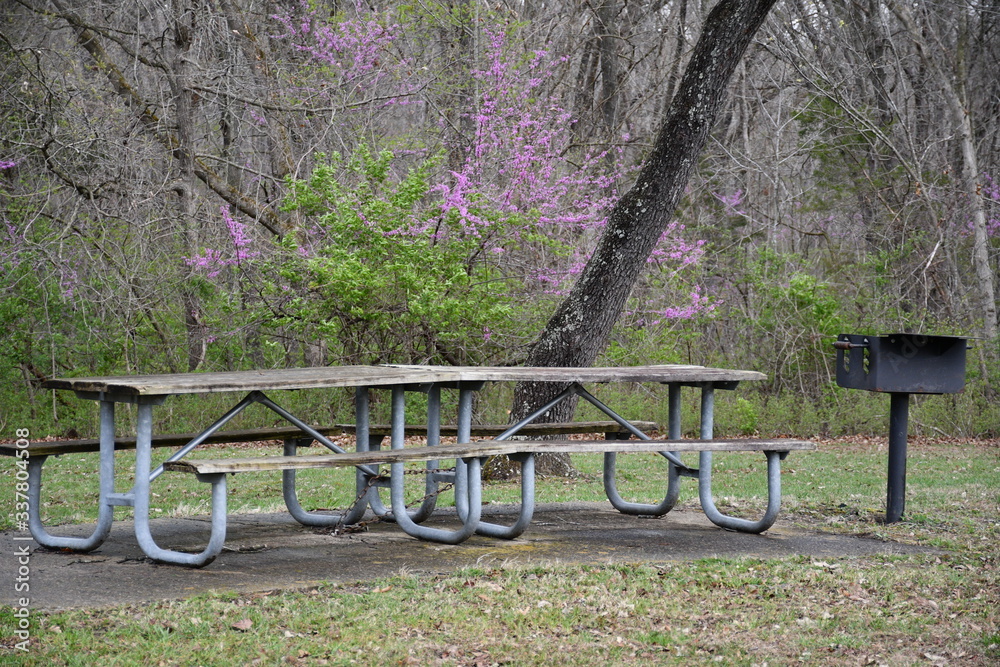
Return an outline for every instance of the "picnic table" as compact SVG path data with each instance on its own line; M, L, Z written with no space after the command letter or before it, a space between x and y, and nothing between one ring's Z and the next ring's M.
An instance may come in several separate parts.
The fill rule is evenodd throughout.
M521 534L530 523L534 502L534 456L545 452L604 452L604 486L611 504L623 513L662 515L676 503L681 476L698 478L701 506L712 521L725 528L759 533L772 525L780 506L780 461L789 451L814 448L812 443L790 440L713 440L715 389L735 389L740 382L765 379L759 372L684 365L661 365L603 368L477 367L385 365L108 377L56 378L44 382L46 388L73 391L81 399L98 401L100 422L99 455L100 485L97 526L89 537L52 536L40 520L42 465L52 450L41 449L29 459L29 528L34 539L42 546L80 551L96 550L110 533L114 506L133 507L135 537L145 554L156 561L193 566L206 565L221 551L225 540L227 476L238 471L282 470L285 501L296 520L312 525L358 522L368 510L395 520L410 536L454 544L476 534L509 539ZM191 472L212 487L212 532L205 550L195 554L165 549L155 542L150 523L151 483L166 471ZM716 510L711 491L712 451L763 451L767 457L769 498L765 516L757 521L727 516ZM265 406L289 424L302 438L287 438L283 456L191 461L184 456L214 437L238 414L254 403ZM174 396L238 391L245 396L182 446L154 470L150 454L159 436L153 433L153 409ZM473 398L488 382L550 381L563 388L556 398L526 418L486 440L473 441ZM348 453L329 438L330 429L319 429L286 410L270 396L282 391L334 388L354 388L356 451ZM668 384L668 439L655 440L595 397L584 385L612 382ZM300 469L354 467L362 501L340 516L303 511L295 496L295 471ZM486 457L508 454L522 465L521 513L512 525L503 526L481 521L481 468ZM541 432L534 423L561 401L579 395L607 415L614 426L605 440L523 440ZM659 504L630 503L619 496L615 483L615 457L619 452L656 451L667 461L667 492ZM403 464L409 461L428 461L426 480L429 490L442 480L455 484L455 503L462 526L454 531L419 525L433 510L432 499L413 511L405 509ZM124 493L115 487L116 405L135 404L135 474L132 488ZM415 428L406 421L406 394L416 390L427 394L426 446L404 448L404 436ZM369 394L377 389L391 390L390 450L380 449L370 417ZM692 386L701 390L700 439L681 440L680 388ZM441 445L441 390L458 390L456 445ZM298 456L297 446L315 440L332 453L322 456ZM700 455L698 469L685 465L678 453L696 450ZM438 460L455 459L454 472L438 473ZM389 485L392 503L386 507L377 490ZM388 481L378 465L391 464Z

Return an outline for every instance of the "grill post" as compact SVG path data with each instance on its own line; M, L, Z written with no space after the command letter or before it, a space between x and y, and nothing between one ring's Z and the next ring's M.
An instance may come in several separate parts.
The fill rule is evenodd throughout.
M890 417L889 440L886 523L892 523L900 521L905 509L906 461L907 454L909 393L893 392L890 398Z

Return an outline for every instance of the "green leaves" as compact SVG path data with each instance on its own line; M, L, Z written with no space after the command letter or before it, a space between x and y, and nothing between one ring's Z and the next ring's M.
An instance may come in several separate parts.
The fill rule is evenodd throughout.
M284 210L304 215L301 233L282 242L286 251L274 273L282 279L271 286L271 298L279 300L294 293L294 307L284 309L296 315L285 322L313 332L338 345L344 355L357 362L432 360L443 355L468 361L484 359L494 347L493 334L509 328L512 305L505 279L496 266L484 260L484 238L463 232L454 216L444 215L429 186L429 174L440 158L426 159L399 176L394 155L389 151L374 152L363 144L346 158L338 154L322 157L308 179L292 181Z

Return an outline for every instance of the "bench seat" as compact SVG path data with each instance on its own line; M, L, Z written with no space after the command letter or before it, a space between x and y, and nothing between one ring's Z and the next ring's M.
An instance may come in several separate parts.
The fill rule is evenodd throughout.
M548 453L604 453L605 490L614 507L627 514L660 516L672 509L678 497L680 476L697 478L702 509L710 520L721 527L742 532L761 533L773 525L780 509L780 461L791 452L816 449L815 442L787 439L723 439L707 441L697 440L487 440L467 443L356 452L319 456L274 456L230 459L180 460L164 463L165 470L196 474L200 480L213 485L213 544L224 541L226 480L229 474L281 470L285 476L297 470L352 467L356 466L373 481L382 477L372 466L391 464L390 482L392 506L401 510L392 512L392 518L410 536L455 545L476 534L510 539L519 536L529 526L534 510L534 456ZM717 452L741 452L762 451L767 458L768 502L764 517L756 521L724 515L715 506L711 489L712 453ZM405 508L403 465L408 462L435 461L455 459L455 507L463 526L453 530L418 525ZM623 502L614 486L614 456L626 452L654 452L670 458L667 497L658 506ZM491 456L506 455L521 463L521 503L519 515L512 525L505 526L482 521L481 473L483 462ZM700 458L697 470L674 462L681 452L698 452ZM206 551L208 563L216 554Z
M312 443L296 426L243 429L217 432L205 439L204 444L226 444L244 442L259 442L299 438L298 447ZM521 428L520 434L534 436L603 433L607 436L614 434L629 435L628 429L613 421L590 421L543 424L529 424ZM31 442L26 449L33 456L56 456L64 454L98 452L100 448L100 439L72 439L68 440ZM154 435L151 439L152 448L182 447L199 435L195 433ZM337 424L328 427L312 426L323 436L355 435L357 431L355 424ZM471 432L474 437L489 437L499 435L509 429L509 425L487 424L471 426ZM136 437L115 437L115 451L134 450L136 446ZM391 426L386 424L374 424L369 427L370 436L385 437L391 433ZM17 452L25 449L12 443L0 443L0 455L18 456ZM425 424L408 424L405 428L405 435L424 435L428 431ZM457 425L449 424L440 426L440 436L456 436L458 429ZM655 422L636 422L634 426L644 431L653 431L656 427Z
M731 439L706 441L686 440L612 440L606 441L554 440L529 441L521 440L487 440L463 444L452 444L315 456L280 456L193 460L183 460L165 463L166 470L199 474L230 474L244 472L330 468L448 459L479 458L517 454L658 452L663 451L686 452L714 452L759 451L784 452L815 449L815 442L785 439L764 440L758 439Z
M218 432L205 439L205 443L220 444L282 440L303 435L299 428L289 427L260 428L225 431ZM27 449L31 456L56 456L64 454L98 452L100 448L100 439L75 439L58 441L36 441L29 444ZM195 433L182 434L152 435L151 444L154 448L183 446L200 435ZM115 450L134 450L136 446L136 437L115 437ZM325 436L344 434L344 430L339 426L314 428ZM16 452L23 449L11 444L0 444L0 455L17 456Z

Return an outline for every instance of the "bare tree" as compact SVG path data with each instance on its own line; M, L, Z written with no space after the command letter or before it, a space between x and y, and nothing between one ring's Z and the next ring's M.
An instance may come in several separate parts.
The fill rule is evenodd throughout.
M946 37L931 8L924 7L925 20L919 26L910 7L907 3L894 2L891 7L900 20L926 68L931 72L950 111L960 153L962 170L959 178L970 208L973 233L972 259L982 316L981 335L991 340L997 337L998 326L995 290L995 274L990 261L987 234L987 216L982 191L982 178L970 96L970 79L971 65L969 8L960 4L956 9L953 25L947 27L952 39L945 44ZM947 52L951 57L944 61L939 56ZM937 49L932 49L931 42L936 42Z

